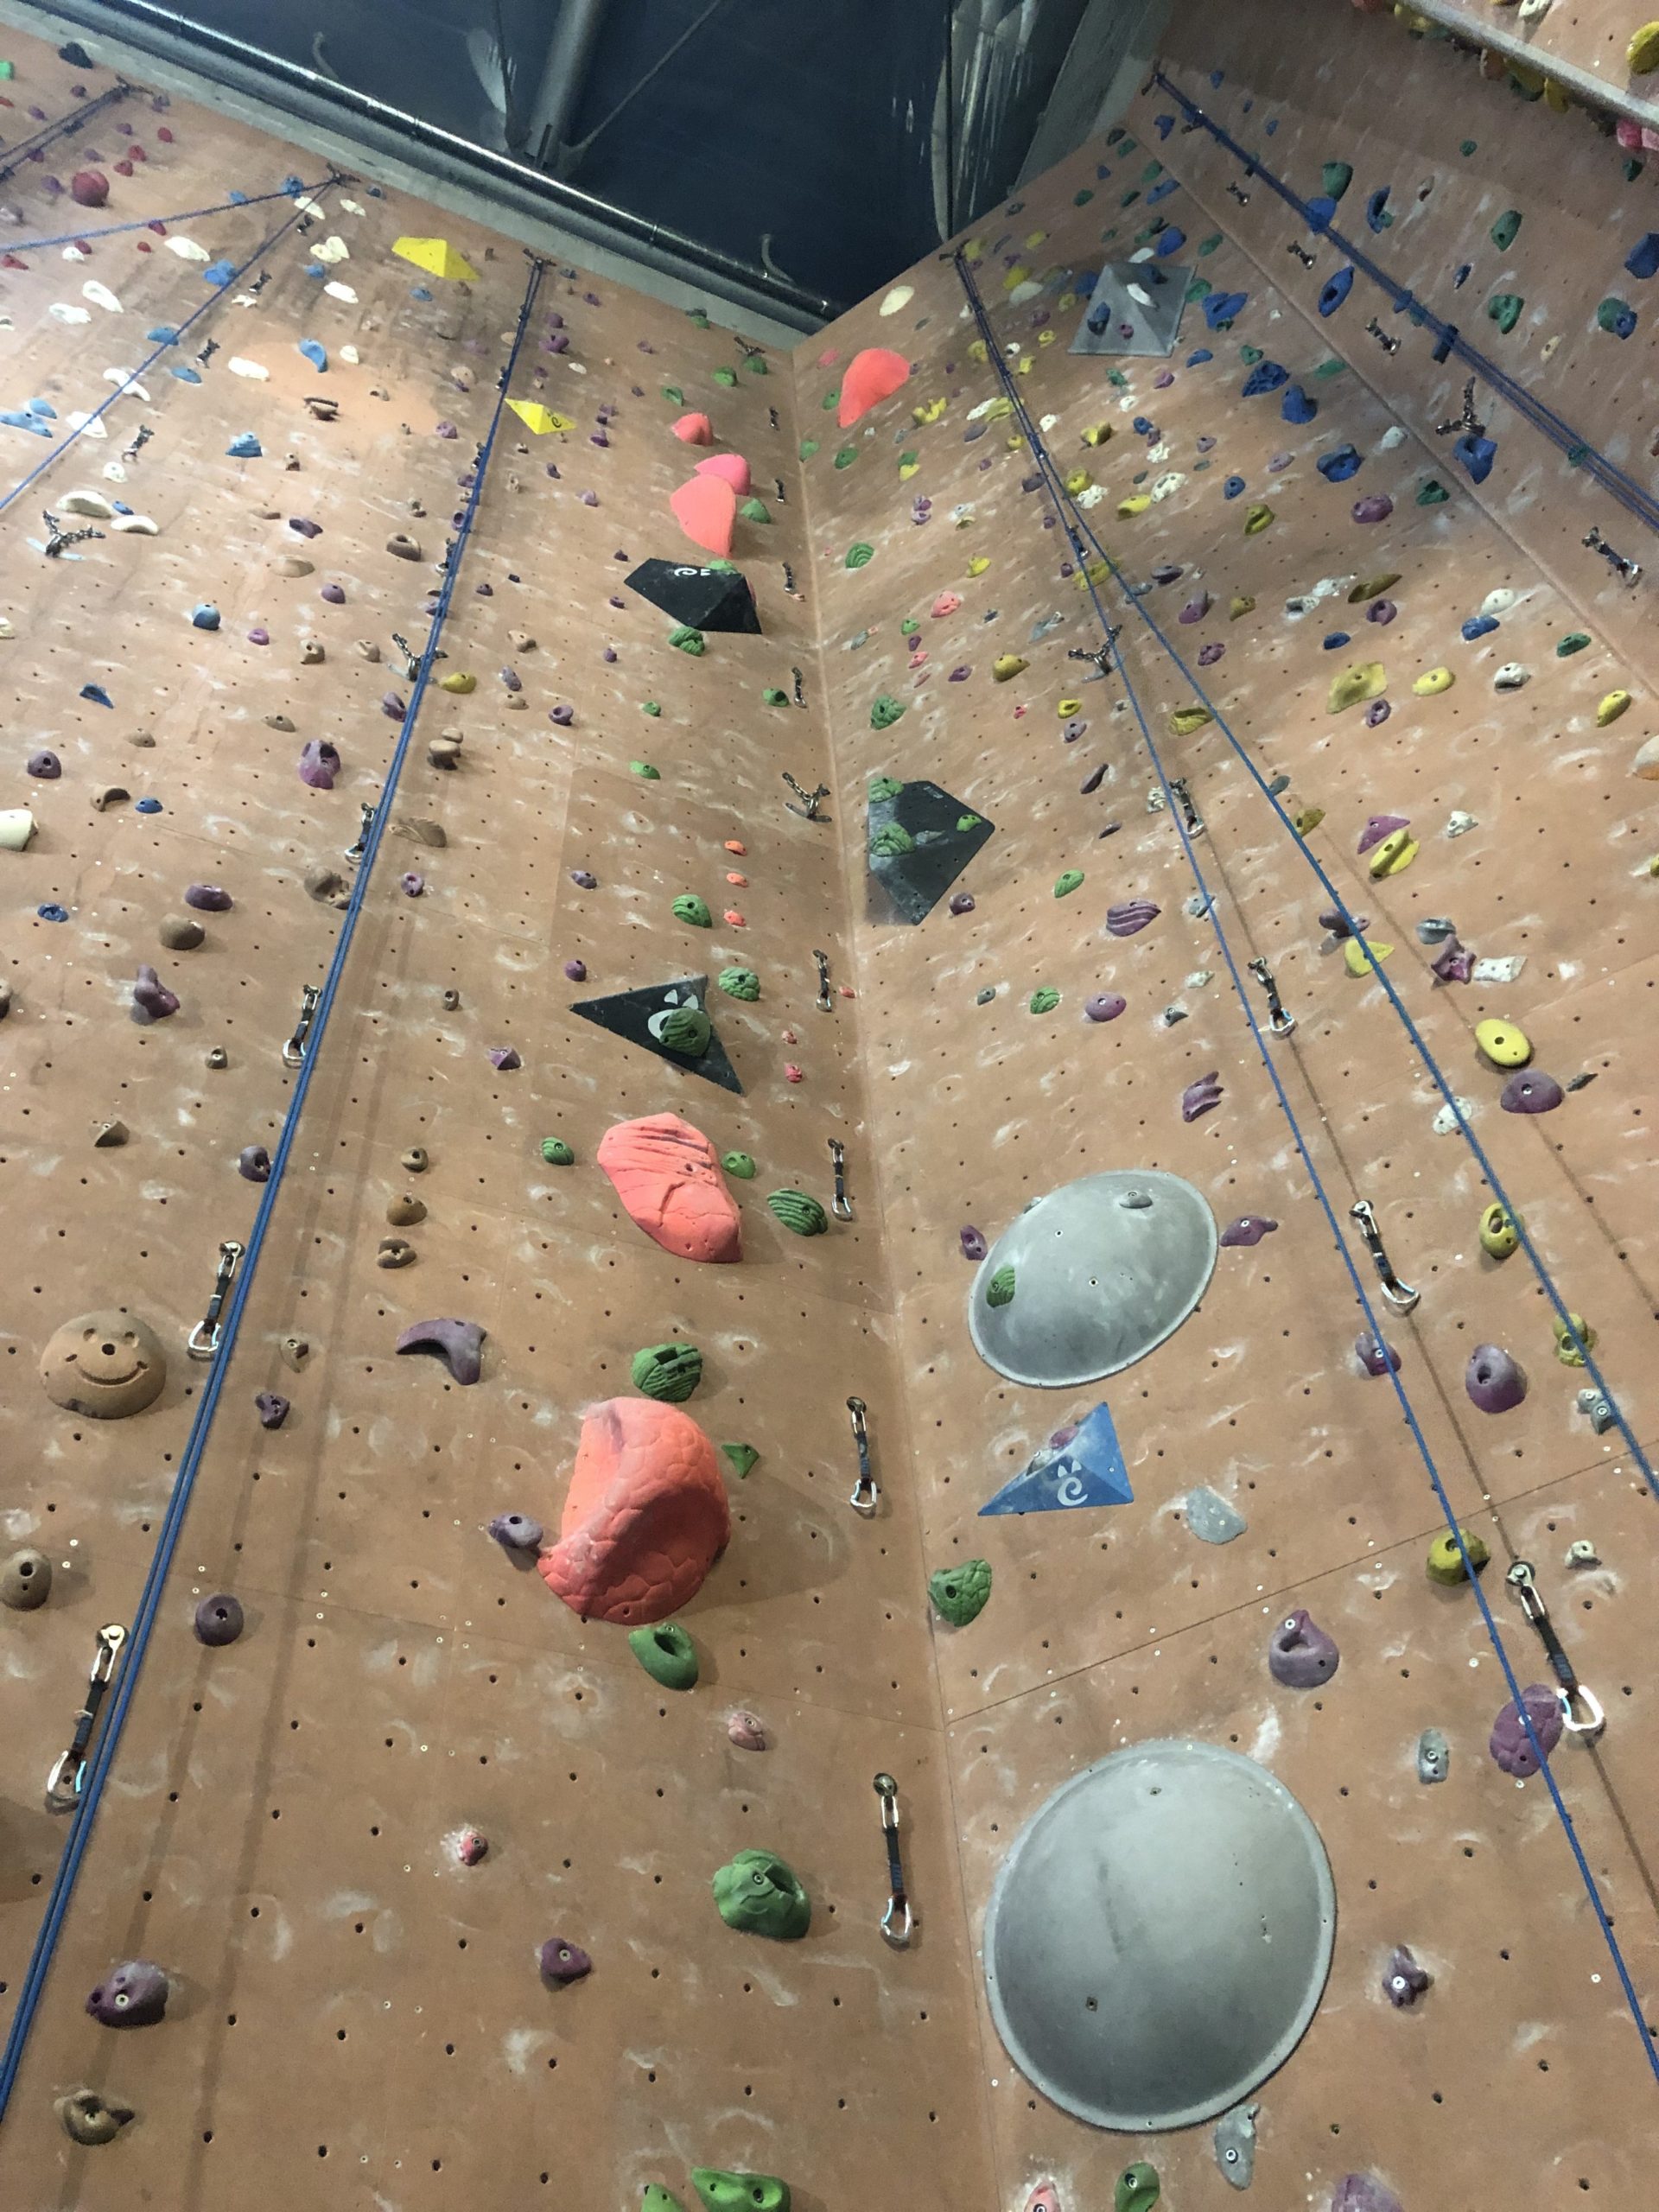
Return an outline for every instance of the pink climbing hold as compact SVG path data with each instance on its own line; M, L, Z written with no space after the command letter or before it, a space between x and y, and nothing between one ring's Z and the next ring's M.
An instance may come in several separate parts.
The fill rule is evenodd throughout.
M677 419L672 425L673 435L685 443L703 446L714 443L714 432L709 416L701 412L689 412Z
M729 1510L714 1446L696 1421L675 1406L647 1398L618 1398L588 1408L556 1544L540 1556L537 1567L550 1589L581 1616L632 1626L650 1624L666 1618L693 1598L730 1538Z
M901 388L910 378L910 365L904 357L888 348L867 348L857 353L849 364L842 381L837 421L842 429L850 428L872 409Z
M671 1113L663 1113L619 1123L607 1130L596 1149L596 1161L614 1187L629 1217L664 1249L686 1261L734 1264L741 1259L741 1216L724 1181L715 1148L704 1135Z
M736 516L737 494L732 484L721 476L695 475L671 495L670 505L683 531L692 542L720 557L729 557Z
M696 464L696 472L699 476L715 476L729 482L739 499L747 497L752 485L749 467L745 458L738 454L722 454L714 455Z

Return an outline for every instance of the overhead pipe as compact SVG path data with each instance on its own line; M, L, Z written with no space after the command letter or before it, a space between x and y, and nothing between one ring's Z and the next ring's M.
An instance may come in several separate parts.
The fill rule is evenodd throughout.
M609 9L610 0L563 0L523 141L530 146L531 158L537 168L561 178L569 128L591 70L594 54Z

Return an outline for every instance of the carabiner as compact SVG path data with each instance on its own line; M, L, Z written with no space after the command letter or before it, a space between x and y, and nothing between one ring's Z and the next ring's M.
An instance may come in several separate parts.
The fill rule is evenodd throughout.
M909 1945L916 1919L907 1896L899 1842L899 1818L896 1802L898 1786L894 1777L880 1772L874 1779L874 1786L880 1803L880 1818L887 1851L891 1894L879 1925L884 1939L893 1948L902 1949Z
M1519 1598L1523 1614L1540 1637L1559 1684L1556 1694L1560 1707L1564 1732L1587 1738L1597 1737L1605 1726L1605 1714L1594 1694L1579 1680L1570 1659L1555 1632L1547 1608L1536 1587L1535 1567L1528 1560L1516 1559L1509 1568L1505 1580Z
M204 1318L187 1339L188 1355L198 1360L211 1360L218 1351L221 1334L220 1313L245 1248L233 1239L222 1242L214 1286Z
M849 1499L853 1510L865 1518L873 1518L877 1510L880 1491L873 1474L868 1444L866 1403L858 1396L849 1396L845 1403L851 1416L853 1432L860 1467L859 1478Z
M817 964L818 981L818 993L816 1002L818 1010L831 1011L833 1005L830 989L829 959L826 953L815 949L811 956Z
M1360 1232L1376 1268L1384 1298L1396 1312L1410 1313L1420 1300L1421 1292L1400 1281L1387 1252L1374 1210L1367 1199L1357 1199L1350 1208L1351 1217L1358 1224Z
M835 1189L831 1211L839 1218L849 1219L853 1218L853 1208L846 1195L845 1180L845 1145L841 1140L832 1138L828 1141L834 1175Z
M100 1628L85 1702L77 1716L70 1744L51 1768L45 1793L45 1804L50 1812L71 1812L78 1808L88 1762L86 1755L101 1704L113 1678L127 1631L120 1624L111 1624Z
M282 1060L286 1066L298 1069L303 1063L308 1034L321 996L321 987L307 985L302 987L301 1007L294 1032L282 1049Z

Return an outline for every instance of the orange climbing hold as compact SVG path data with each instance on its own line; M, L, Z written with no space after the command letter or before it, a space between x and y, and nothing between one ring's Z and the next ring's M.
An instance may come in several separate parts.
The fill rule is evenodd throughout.
M738 498L747 497L750 492L751 481L748 464L741 455L734 454L715 454L696 464L696 474L720 477L730 483Z
M683 531L692 542L721 557L729 557L737 510L737 494L733 486L721 476L695 475L671 495L670 505Z
M740 841L731 840L725 842L723 849L728 853L741 856L747 855L747 846Z
M842 429L853 426L867 413L907 383L911 367L905 357L887 348L868 348L858 353L849 364L842 380L837 423Z
M714 442L714 432L710 420L705 413L693 411L682 416L672 425L673 434L683 442L702 446L711 445Z
M653 1624L674 1613L695 1595L730 1538L729 1510L714 1446L694 1420L671 1404L644 1398L612 1399L587 1408L557 1542L537 1563L547 1586L581 1616L632 1626Z
M596 1150L596 1162L613 1185L631 1219L664 1249L687 1261L733 1264L741 1258L741 1217L723 1179L717 1153L707 1136L671 1113L664 1113L620 1122L606 1132Z

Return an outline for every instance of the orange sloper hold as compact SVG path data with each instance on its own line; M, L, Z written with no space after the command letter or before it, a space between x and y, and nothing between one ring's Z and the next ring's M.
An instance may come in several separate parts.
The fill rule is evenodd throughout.
M714 1446L694 1420L671 1404L643 1398L617 1398L588 1408L556 1544L539 1556L538 1569L550 1589L581 1616L632 1626L653 1624L676 1612L695 1595L730 1538L729 1510Z
M692 542L721 557L729 557L736 516L737 495L732 485L721 476L695 475L671 495L670 505L683 531Z
M841 429L849 428L873 408L900 389L909 380L910 366L906 358L888 348L869 348L860 352L849 362L842 380L837 420Z
M677 420L672 426L673 435L683 442L702 446L711 445L714 442L713 426L708 416L701 412L689 412Z
M696 474L720 477L729 482L739 498L747 497L752 487L749 467L745 458L738 454L715 454L696 465Z
M596 1162L611 1181L631 1219L664 1249L687 1261L731 1263L741 1261L741 1217L721 1173L718 1155L708 1137L672 1114L664 1113L619 1123L607 1130L597 1147Z

